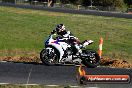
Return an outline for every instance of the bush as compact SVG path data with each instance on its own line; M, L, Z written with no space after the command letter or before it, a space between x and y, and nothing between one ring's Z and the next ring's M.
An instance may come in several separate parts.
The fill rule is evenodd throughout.
M126 5L130 8L132 8L132 0L124 0L125 4L128 4Z
M94 6L101 6L107 8L107 7L112 8L114 9L112 10L124 10L122 11L126 10L127 6L126 7L126 3L129 7L129 9L132 4L132 0L92 0L93 3L92 4ZM91 5L91 0L62 0L60 1L64 4L70 3L76 5L90 6Z
M69 0L60 0L60 2L64 4L68 4L69 2Z

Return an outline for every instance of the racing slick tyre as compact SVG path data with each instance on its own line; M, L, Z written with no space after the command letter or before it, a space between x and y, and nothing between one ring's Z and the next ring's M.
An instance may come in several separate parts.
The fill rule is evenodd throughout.
M52 66L58 64L59 60L59 56L58 52L55 48L49 47L48 47L44 49L40 52L40 58L43 64L50 66Z
M100 57L96 51L92 50L83 50L82 61L83 64L88 67L93 68L97 67L100 63L100 59L101 61Z

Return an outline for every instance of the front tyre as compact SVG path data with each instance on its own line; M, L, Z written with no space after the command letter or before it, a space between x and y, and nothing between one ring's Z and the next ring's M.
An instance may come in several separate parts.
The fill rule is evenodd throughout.
M82 62L85 66L93 68L97 67L100 63L100 59L101 61L100 57L96 51L92 50L84 50L82 56Z
M43 49L40 53L40 58L43 63L44 64L50 66L58 64L59 60L59 57L56 49L48 47L49 48Z

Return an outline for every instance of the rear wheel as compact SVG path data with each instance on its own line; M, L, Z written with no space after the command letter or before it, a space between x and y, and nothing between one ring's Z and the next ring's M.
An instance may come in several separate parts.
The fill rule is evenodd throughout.
M96 51L92 50L84 50L83 52L82 61L85 66L93 68L98 66L100 63L100 57Z
M54 65L58 64L59 60L59 56L56 49L50 47L46 47L48 48L42 50L40 53L40 58L42 62L46 65Z

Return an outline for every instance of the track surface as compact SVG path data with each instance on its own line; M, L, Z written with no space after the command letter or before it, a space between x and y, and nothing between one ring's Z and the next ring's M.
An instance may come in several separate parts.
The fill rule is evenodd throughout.
M0 62L0 84L2 83L19 84L36 84L53 85L68 85L77 86L79 85L76 80L76 76L78 69L78 67L74 66L45 66L40 64L28 63L14 63ZM97 68L85 68L87 74L129 74L132 79L132 69L123 69L111 68L99 67ZM88 84L85 86L89 87L106 88L106 87L109 88L132 88L132 81L131 83L125 84L92 84Z

